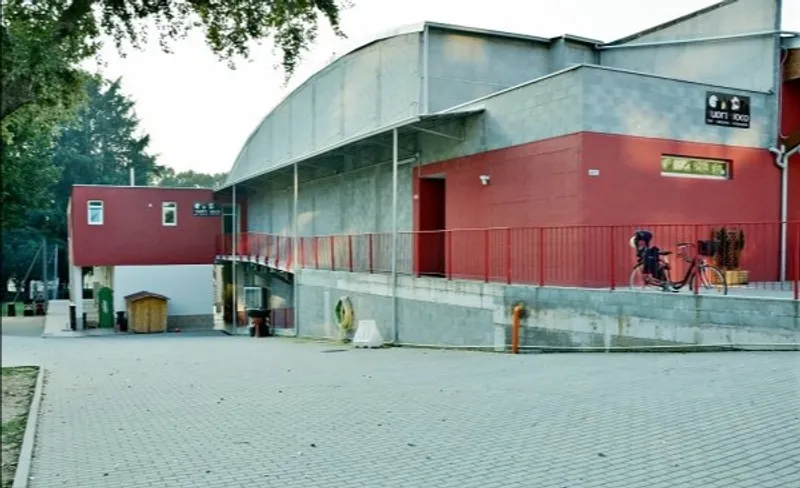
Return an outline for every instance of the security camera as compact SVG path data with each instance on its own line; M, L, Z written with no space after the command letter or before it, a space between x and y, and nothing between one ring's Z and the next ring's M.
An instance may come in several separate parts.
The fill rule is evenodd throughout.
M487 186L489 184L490 180L490 176L488 175L480 175L479 178L483 186Z

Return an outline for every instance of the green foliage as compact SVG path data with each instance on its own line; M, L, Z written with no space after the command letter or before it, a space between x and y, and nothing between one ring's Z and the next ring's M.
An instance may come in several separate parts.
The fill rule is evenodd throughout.
M81 106L74 121L63 129L51 153L51 159L60 176L52 188L54 204L43 210L45 218L42 224L48 227L53 234L66 239L66 208L74 184L128 185L130 168L134 168L136 185L145 185L164 168L156 164L155 156L148 154L149 136L142 136L138 120L133 110L134 102L121 93L120 80L109 83L99 79L91 79L86 84L87 102Z
M77 63L97 54L104 38L111 38L121 53L127 44L139 49L152 30L156 31L162 48L167 51L172 41L182 38L193 29L201 29L211 50L232 66L235 57L248 57L252 43L270 39L282 54L282 65L288 78L295 70L302 54L316 38L320 15L328 21L338 35L342 35L339 24L340 0L305 0L301 1L271 0L254 1L250 0L50 0L2 0L2 109L0 115L2 121L26 107L35 105L37 110L68 107L81 92L82 74L77 68Z
M711 229L711 240L718 242L718 247L714 257L715 264L720 268L724 270L739 270L741 255L745 245L745 236L743 230L729 229L723 228Z
M160 175L155 179L155 183L159 186L165 187L198 188L216 188L220 186L224 183L227 173L220 173L208 174L195 172L191 170L177 173L171 168L164 168Z
M8 280L14 280L17 284L17 290L22 286L21 280L25 279L25 274L33 262L41 245L41 233L35 229L27 228L7 230L2 231L2 257L0 271L0 281L2 285L0 291L5 292ZM29 279L41 279L41 266L34 262Z

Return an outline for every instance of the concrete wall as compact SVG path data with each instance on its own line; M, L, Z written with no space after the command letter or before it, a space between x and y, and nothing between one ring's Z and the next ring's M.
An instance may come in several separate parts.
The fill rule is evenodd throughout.
M725 90L713 85L688 82L588 66L583 69L583 97L582 102L583 130L597 132L736 146L766 148L773 144L772 133L774 122L772 105L775 97L762 93L745 91ZM740 129L705 124L705 97L708 90L749 96L751 100L751 125L749 129Z
M773 35L750 38L712 42L633 48L606 49L601 51L600 60L603 65L657 74L676 78L758 91L770 91L775 85L777 40ZM643 34L624 40L623 44L632 44L730 35L777 30L779 26L777 15L778 0L738 0L681 21L671 22L662 28L656 28Z
M419 113L420 82L420 33L410 33L378 41L340 58L315 75L288 96L268 114L247 140L228 177L229 182L237 181L373 130L414 116Z
M429 103L428 112L433 113L489 94L544 75L549 72L550 57L548 44L540 41L508 38L431 28L429 32L428 73L428 89Z
M425 345L505 346L509 341L510 310L517 301L524 301L531 311L524 324L523 345L533 347L604 347L690 344L694 345L800 343L800 316L797 303L790 300L663 294L659 293L497 285L477 282L401 276L398 280L397 296L398 342ZM340 296L348 296L353 303L356 319L374 319L387 342L392 340L392 292L389 276L302 270L298 287L301 305L299 309L300 336L338 338L338 331L333 322L332 310Z
M374 232L390 232L392 221L392 163L383 163L345 172L334 176L300 181L298 199L299 235L321 235ZM248 199L248 230L273 234L292 235L293 190L286 189L275 193L269 191L257 192ZM398 167L398 228L406 230L411 230L411 164Z
M141 291L147 291L163 295L170 299L168 312L170 316L211 316L213 312L214 301L213 278L214 280L213 265L169 265L165 266L116 266L114 274L114 307L117 312L126 310L124 296Z

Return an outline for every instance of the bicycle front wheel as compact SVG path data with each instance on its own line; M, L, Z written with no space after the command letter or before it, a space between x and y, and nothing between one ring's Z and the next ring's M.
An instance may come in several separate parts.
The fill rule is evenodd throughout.
M726 295L728 290L725 275L719 268L709 265L705 265L700 267L698 271L700 280L702 284L703 289L708 291L711 293Z

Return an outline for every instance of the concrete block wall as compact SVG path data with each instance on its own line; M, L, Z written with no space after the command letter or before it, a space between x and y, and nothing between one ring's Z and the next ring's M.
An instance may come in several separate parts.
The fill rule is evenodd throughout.
M587 66L582 68L583 81L582 118L582 130L605 133L747 147L768 148L772 143L771 135L774 111L771 104L773 97L764 93L721 89L717 86L662 78L600 67ZM705 100L707 91L716 91L749 96L751 103L751 124L749 129L739 129L705 124Z
M398 343L425 345L459 345L492 344L494 340L494 329L492 322L495 297L500 291L495 285L472 282L398 276L397 293ZM303 269L299 275L298 283L300 335L309 337L340 338L332 310L341 296L348 296L353 304L356 320L374 320L386 341L393 341L392 308L395 304L392 294L391 279L389 275L330 272Z
M385 163L357 169L338 175L299 182L298 207L299 235L316 235L349 234L372 232L391 232L392 216L392 163ZM292 236L293 189L286 189L275 193L268 191L256 192L247 199L248 231ZM406 164L398 168L398 229L411 231L411 198L412 190L411 165Z
M502 285L479 282L400 276L397 285L398 342L419 345L507 347L510 342L511 311L514 304L522 300L530 311L523 324L522 345L530 348L619 347L671 345L721 345L800 344L800 304L789 300L726 296L667 295L659 293ZM340 296L350 296L357 319L374 319L386 341L392 341L392 288L389 276L302 270L299 279L299 308L300 336L338 338L338 332L333 321L333 308Z

